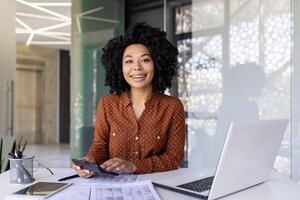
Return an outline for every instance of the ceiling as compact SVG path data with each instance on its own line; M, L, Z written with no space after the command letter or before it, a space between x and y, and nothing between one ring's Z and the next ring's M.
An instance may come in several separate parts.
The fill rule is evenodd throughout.
M17 42L22 42L27 44L25 45L36 45L56 48L61 49L69 49L71 41L71 0L48 0L47 2L44 0L16 0L16 38Z

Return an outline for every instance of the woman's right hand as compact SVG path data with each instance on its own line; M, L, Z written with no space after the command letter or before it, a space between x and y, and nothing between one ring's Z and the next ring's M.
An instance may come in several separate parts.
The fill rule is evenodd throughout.
M88 178L96 174L95 173L95 172L90 171L86 169L81 169L81 167L77 165L76 166L73 162L72 167L76 172L77 172L80 177L84 178ZM95 160L91 160L93 159L86 157L84 157L80 159L90 163L95 163Z

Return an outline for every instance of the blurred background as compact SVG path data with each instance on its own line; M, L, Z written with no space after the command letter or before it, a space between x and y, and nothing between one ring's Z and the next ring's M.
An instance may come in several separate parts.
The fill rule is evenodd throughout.
M203 169L215 167L226 135L228 126L231 121L262 119L289 118L290 122L274 165L275 169L296 181L300 181L300 104L300 18L300 2L296 0L111 0L53 0L49 1L33 0L2 0L0 16L1 24L0 43L0 136L3 142L1 153L3 160L2 172L6 168L7 154L11 149L14 141L29 142L24 153L36 156L41 162L49 167L70 167L70 157L80 158L87 150L92 140L96 106L100 98L108 93L108 88L104 87L104 71L100 61L102 49L108 40L123 33L136 22L145 22L166 31L169 39L179 50L178 62L179 70L178 76L174 79L172 88L166 93L179 97L184 104L186 117L186 137L185 158L180 167Z

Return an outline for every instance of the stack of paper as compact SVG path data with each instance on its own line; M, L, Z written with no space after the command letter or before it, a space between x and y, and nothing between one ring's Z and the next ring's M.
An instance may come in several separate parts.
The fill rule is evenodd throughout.
M160 199L153 186L151 181L141 181L139 182L130 183L124 184L108 184L88 186L80 185L74 185L58 193L51 196L46 199L53 200L71 200L69 199L76 200L137 200L135 199L142 200L160 200Z
M97 176L86 179L82 178L78 178L70 179L63 182L66 182L74 184L66 189L46 199L53 200L70 200L68 199L77 200L136 200L134 199L143 200L160 200L160 199L153 186L151 181L139 181L141 176L133 174L121 174L118 176L113 176L109 175L101 176ZM70 172L72 173L67 173L56 175L53 180L54 181L64 177L71 176L75 172Z

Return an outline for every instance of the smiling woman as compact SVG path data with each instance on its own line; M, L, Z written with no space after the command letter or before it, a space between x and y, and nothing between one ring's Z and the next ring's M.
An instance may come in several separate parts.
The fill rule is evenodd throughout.
M152 85L151 83L153 78L154 72L154 65L152 59L148 50L144 45L140 44L132 44L125 49L123 60L123 68L122 66L123 71L123 75L127 83L130 85L131 89L148 89L152 90Z
M151 94L152 90L153 90L152 86L152 82L154 74L154 64L152 60L151 56L148 50L144 45L140 44L132 44L127 47L124 52L122 67L123 72L123 76L126 81L130 86L130 94L138 94L138 96L145 94ZM144 105L139 103L138 99L133 105L135 115L138 120L141 114L145 107Z
M86 156L82 159L99 165L106 170L118 173L147 173L171 170L178 167L183 157L184 151L185 125L185 120L183 106L181 102L178 98L169 96L164 94L165 89L171 86L172 77L177 73L177 57L178 51L166 38L166 33L143 23L139 23L127 31L124 36L117 37L110 40L104 49L102 60L105 67L105 84L110 86L110 95L105 96L101 99L97 110L95 126L94 139L92 144ZM94 175L93 172L81 169L79 166L73 165L73 168L77 171L79 175L86 178Z

